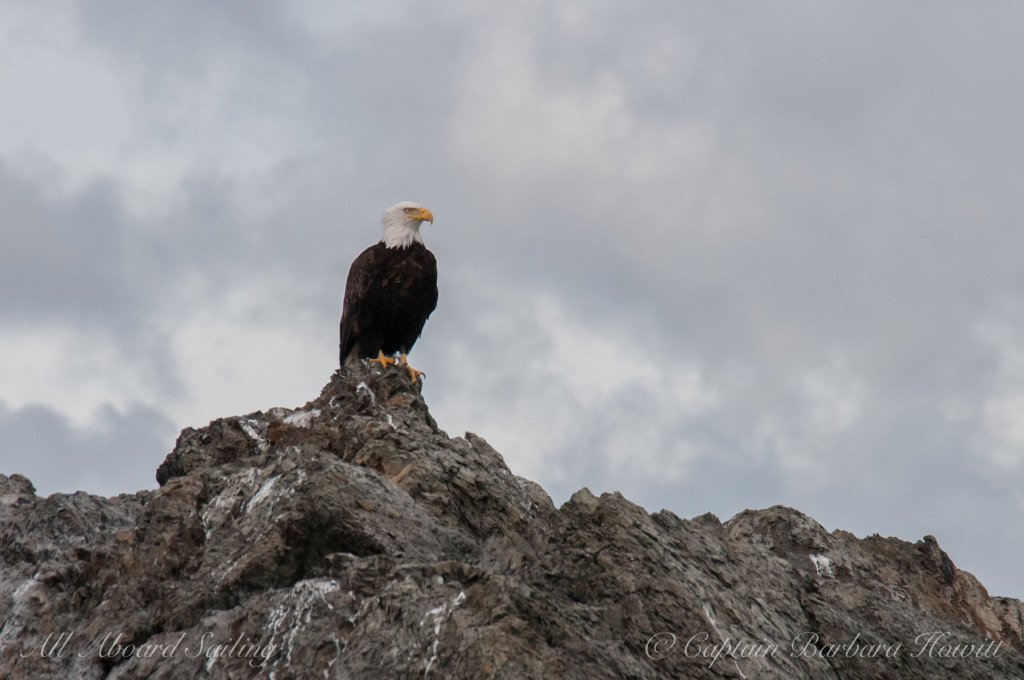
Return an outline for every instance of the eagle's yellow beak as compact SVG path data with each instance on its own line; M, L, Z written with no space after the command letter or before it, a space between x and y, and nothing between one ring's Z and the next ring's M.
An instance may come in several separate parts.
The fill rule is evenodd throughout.
M420 220L424 221L433 222L433 216L430 210L422 208L415 214L414 218Z

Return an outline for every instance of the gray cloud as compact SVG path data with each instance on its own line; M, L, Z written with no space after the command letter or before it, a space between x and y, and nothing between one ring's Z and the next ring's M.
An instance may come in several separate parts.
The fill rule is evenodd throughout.
M378 237L377 215L397 199L420 200L439 218L424 233L441 266L441 302L412 358L428 375L425 394L443 428L474 430L492 441L518 473L536 478L560 501L584 484L688 515L788 502L833 527L915 538L933 532L955 560L996 591L1020 596L1019 488L1024 468L1024 336L1020 170L1024 98L1013 87L1024 64L1017 35L1024 13L1011 4L964 9L956 3L866 9L857 3L722 7L654 3L567 2L484 7L475 3L262 4L258 9L227 4L90 2L43 15L26 4L0 25L37 27L47 42L12 32L7 63L36 64L34 78L5 74L12 125L0 134L3 289L19 291L0 300L1 400L6 435L58 462L88 451L154 450L150 434L256 409L303 403L334 370L337 319L345 273L353 256ZM30 476L38 485L62 485L42 468ZM54 106L56 91L81 99L75 106Z
M12 173L0 164L0 200L4 207L4 228L0 235L0 284L7 293L0 301L5 318L39 322L56 313L83 324L113 308L132 316L137 315L139 305L131 297L131 263L116 189L109 184L98 182L69 200L53 201L44 197L36 184ZM81 215L90 215L91 224L82 224Z
M35 405L12 410L0 403L0 461L4 474L23 474L32 480L42 496L57 492L71 493L83 489L107 496L155 487L155 467L173 447L174 427L165 417L152 409L137 405L124 412L109 406L103 408L94 427L77 427L53 408Z

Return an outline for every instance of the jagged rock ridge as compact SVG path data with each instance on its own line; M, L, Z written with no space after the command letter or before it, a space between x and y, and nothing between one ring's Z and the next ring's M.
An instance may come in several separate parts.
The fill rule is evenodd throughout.
M297 410L277 408L185 430L157 473L160 489L107 499L80 493L39 498L25 477L0 475L0 612L0 677L5 678L556 678L1024 678L1024 605L1016 600L990 597L972 575L959 570L930 536L916 543L826 531L812 519L783 506L741 513L724 524L710 514L688 521L666 511L651 514L616 493L596 497L584 488L557 510L539 485L512 475L499 454L480 437L450 438L438 428L405 372L355 367L335 374L318 398Z

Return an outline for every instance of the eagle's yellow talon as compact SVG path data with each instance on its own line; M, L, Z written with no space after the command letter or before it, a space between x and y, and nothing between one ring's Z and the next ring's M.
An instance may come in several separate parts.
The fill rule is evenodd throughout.
M416 383L420 375L424 375L424 373L415 369L408 364L405 352L400 354L400 356L398 364L405 368L409 373L412 382Z
M396 362L394 358L387 356L383 354L382 350L379 350L378 356L375 358L368 359L368 363L375 363L380 365L382 369L386 368L389 365L395 364Z

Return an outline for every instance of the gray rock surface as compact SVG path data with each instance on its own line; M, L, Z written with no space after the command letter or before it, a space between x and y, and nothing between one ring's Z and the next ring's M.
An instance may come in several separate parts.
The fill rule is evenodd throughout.
M1024 605L1015 599L991 598L972 575L957 569L932 536L915 542L826 531L812 519L784 506L742 513L723 524L711 514L686 521L667 511L651 514L616 493L596 497L584 488L557 510L540 486L512 474L498 453L477 435L451 438L438 428L405 371L356 366L335 374L318 398L296 410L282 408L214 421L202 429L185 429L157 473L160 489L106 499L81 493L40 498L24 476L0 476L0 678L183 678L564 678L840 678L1024 678Z

